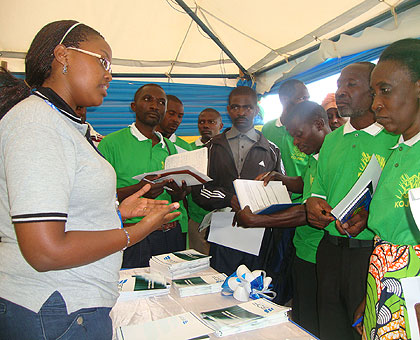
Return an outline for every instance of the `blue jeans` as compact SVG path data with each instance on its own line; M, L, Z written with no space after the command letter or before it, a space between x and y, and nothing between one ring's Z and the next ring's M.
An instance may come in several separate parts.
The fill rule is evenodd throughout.
M103 340L112 338L112 322L109 316L110 308L101 307L97 308L84 308L67 315L66 305L60 293L56 290L43 305L39 312L37 313L0 297L0 339L27 340L50 340L54 339L65 340L75 339L73 340L92 340L94 339Z

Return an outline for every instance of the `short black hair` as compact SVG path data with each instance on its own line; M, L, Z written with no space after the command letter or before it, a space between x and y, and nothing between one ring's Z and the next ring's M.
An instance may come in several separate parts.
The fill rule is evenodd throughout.
M420 40L418 39L408 38L410 39L403 39L395 42L388 46L382 53L379 59L378 63L389 60L395 61L405 66L408 70L412 81L415 82L420 79Z
M210 112L215 113L218 118L222 118L221 117L220 113L216 110L212 108L207 108L203 110L202 110L199 115L199 117L202 113L206 112Z
M15 105L27 97L31 94L31 89L40 87L50 75L54 58L54 49L60 43L67 47L78 47L81 42L88 40L89 36L94 35L99 36L103 38L101 34L92 28L84 24L80 24L68 31L73 25L77 24L77 21L71 20L62 20L49 23L42 28L35 36L25 57L25 81L21 79L16 78L4 68L0 68L0 118L10 110ZM67 33L62 43L61 40L66 33Z
M285 122L286 127L293 119L297 118L306 123L312 123L319 119L323 120L326 125L328 125L328 116L326 112L322 106L312 101L303 101L293 106L290 112L287 116Z
M283 82L282 82L278 90L278 95L282 97L284 97L291 98L295 93L297 85L301 85L305 86L305 84L301 81L297 79L289 79Z
M258 97L256 91L250 87L246 86L238 86L231 91L229 95L229 105L231 102L231 98L234 96L240 95L244 95L251 96L255 104L257 104L258 100Z
M146 84L140 87L135 93L134 98L134 102L136 102L136 100L137 100L140 93L145 87L152 86L157 87L163 90L164 91L162 87L160 85L153 83L150 83Z
M173 101L182 105L183 105L183 102L177 97L173 95L168 94L166 95L167 99L167 102L172 101Z

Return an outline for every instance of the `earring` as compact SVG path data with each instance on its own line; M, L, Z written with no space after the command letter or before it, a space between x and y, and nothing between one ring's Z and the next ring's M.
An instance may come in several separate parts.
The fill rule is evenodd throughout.
M64 65L63 68L62 72L63 74L67 74L67 65Z

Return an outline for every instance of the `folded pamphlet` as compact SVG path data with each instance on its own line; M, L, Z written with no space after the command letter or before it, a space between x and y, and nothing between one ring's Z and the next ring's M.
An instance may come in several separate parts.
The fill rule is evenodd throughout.
M158 273L145 273L134 275L128 275L124 269L120 273L120 277L119 281L118 288L120 294L119 301L122 301L140 298L169 294L170 288L170 283L167 283L165 278L162 274Z
M372 155L371 159L364 171L348 193L334 208L331 212L332 215L342 223L344 223L356 214L362 210L368 211L370 204L382 171L382 169L375 155Z
M170 279L175 279L195 273L206 269L210 267L210 259L211 257L192 249L176 252L154 256L149 260L150 272L158 272Z
M172 285L177 293L180 297L184 297L205 294L209 294L219 292L221 291L223 283L227 277L224 273L218 273L217 274L205 275L206 276L190 277L181 279L177 279L172 281Z
M215 334L220 337L274 325L288 321L288 312L291 308L278 305L266 299L261 298L259 299L253 300L240 304L220 309L200 313L200 316L207 324L209 326L215 330Z
M124 326L117 328L117 340L141 340L145 339L162 340L168 340L166 339L177 340L194 339L198 338L203 339L209 337L205 337L214 331L204 323L202 321L197 315L192 312L186 313L140 324Z

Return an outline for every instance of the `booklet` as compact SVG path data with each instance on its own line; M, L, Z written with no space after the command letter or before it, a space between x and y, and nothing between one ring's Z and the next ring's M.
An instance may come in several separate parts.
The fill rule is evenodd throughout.
M169 294L170 288L170 284L166 282L164 276L158 273L145 273L134 275L127 274L125 270L121 270L120 273L120 277L118 286L119 294L120 292L119 300L123 301L145 297L162 295Z
M188 186L203 184L213 179L207 176L207 168L208 164L207 147L195 150L176 154L168 156L165 161L165 169L147 173L143 173L132 178L140 181L145 177L149 175L161 175L161 177L153 182L154 184L168 179L172 179L180 186L182 185L182 181L185 181Z
M149 261L150 268L151 272L159 272L166 277L173 279L179 278L209 268L210 264L210 257L193 249L189 249L187 250L154 256Z
M237 305L225 308L200 313L201 318L212 328L215 330L215 334L219 337L257 329L277 324L288 321L288 312L291 308L278 305L266 299L261 298L259 299L253 300Z
M341 200L331 212L332 215L342 223L347 221L353 216L362 210L368 211L372 197L376 189L382 170L382 169L375 155L372 155L371 159L362 174L345 197Z
M201 320L197 315L192 312L189 312L178 315L153 321L146 322L141 324L124 326L117 328L117 340L140 340L144 339L161 340L165 340L170 339L174 340L197 339L206 339L209 334L213 333L213 330L204 323Z
M242 209L248 205L253 213L260 214L270 214L287 208L293 205L286 187L281 181L271 181L265 187L263 181L236 179L233 182L237 197L240 205Z
M173 280L172 283L174 289L180 297L184 297L205 294L220 292L222 288L223 283L228 276L222 273L218 273L214 274L196 277L191 277L180 279Z

